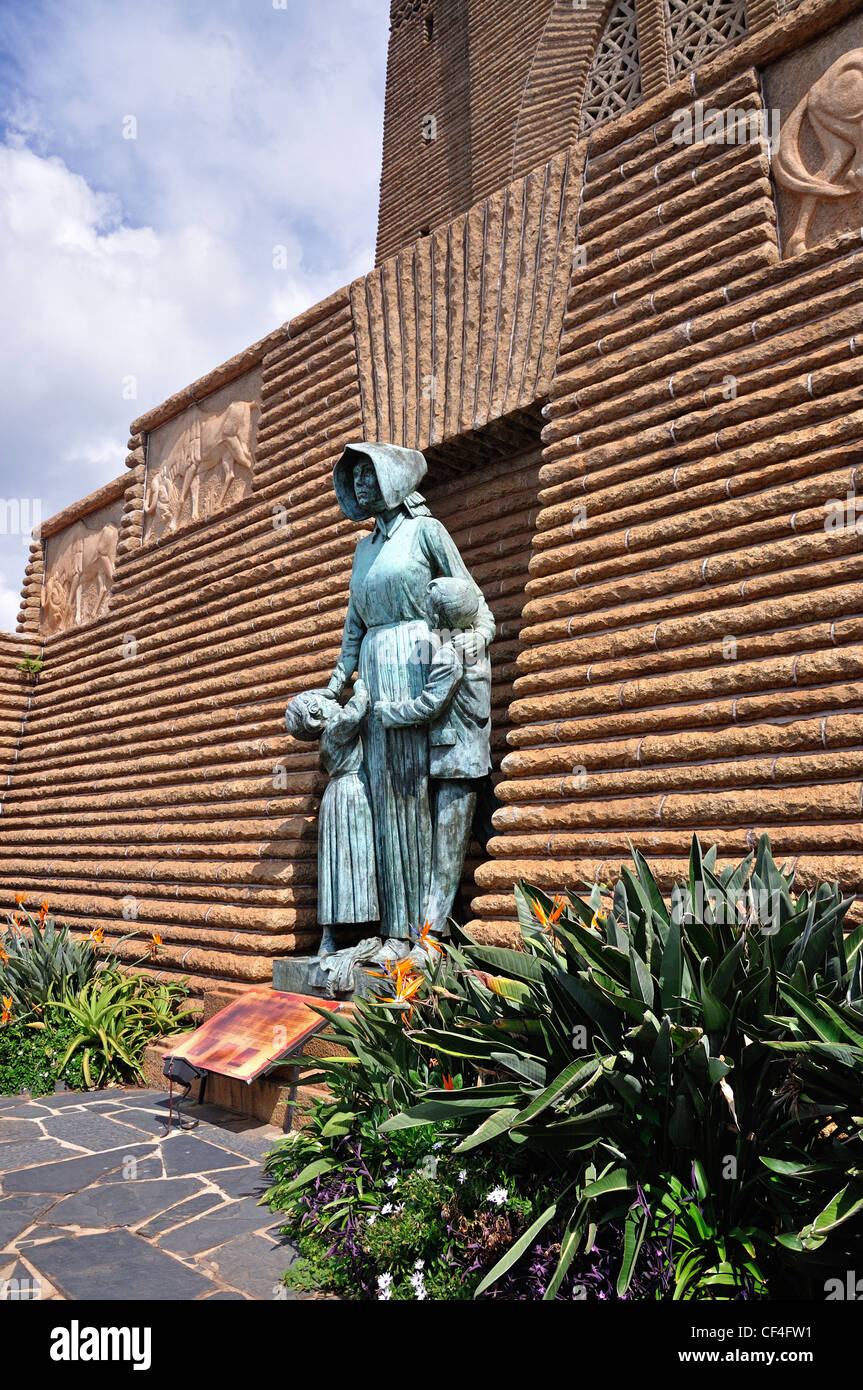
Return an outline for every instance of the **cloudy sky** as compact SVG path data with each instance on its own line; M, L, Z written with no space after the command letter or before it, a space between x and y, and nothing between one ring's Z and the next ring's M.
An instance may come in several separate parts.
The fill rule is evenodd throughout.
M38 501L44 519L122 472L131 419L371 266L374 254L389 5L386 0L44 0L2 0L0 7L0 348L0 500ZM27 543L10 533L10 510L0 508L0 630L14 630Z

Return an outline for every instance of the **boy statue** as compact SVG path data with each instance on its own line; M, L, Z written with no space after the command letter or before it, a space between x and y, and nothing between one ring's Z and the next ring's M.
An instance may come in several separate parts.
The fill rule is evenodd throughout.
M469 843L479 790L491 769L490 748L491 666L485 641L474 625L480 611L477 586L458 578L436 578L427 585L426 612L437 645L423 690L416 698L397 701L377 700L374 708L386 729L428 724L429 770L435 802L432 882L425 918L433 935L443 935L453 905Z

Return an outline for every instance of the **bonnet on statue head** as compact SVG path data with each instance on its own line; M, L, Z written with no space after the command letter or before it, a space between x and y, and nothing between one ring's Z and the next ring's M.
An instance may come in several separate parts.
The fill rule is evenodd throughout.
M353 468L362 457L368 458L373 464L386 509L393 509L403 504L411 514L427 513L423 498L415 489L428 470L424 455L420 451L388 443L362 442L347 444L333 471L333 485L341 509L345 516L354 521L366 520L371 514L357 502L353 481Z

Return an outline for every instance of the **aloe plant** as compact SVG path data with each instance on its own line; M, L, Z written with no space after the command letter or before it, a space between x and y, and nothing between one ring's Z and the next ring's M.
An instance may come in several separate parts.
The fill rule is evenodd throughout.
M111 968L102 972L74 996L67 995L53 1006L67 1013L77 1029L59 1065L61 1072L73 1054L81 1053L84 1078L88 1087L99 1086L109 1080L122 1080L141 1075L141 1061L145 1047L153 1038L178 1029L183 1024L185 989L180 983L157 983L145 977L123 975Z

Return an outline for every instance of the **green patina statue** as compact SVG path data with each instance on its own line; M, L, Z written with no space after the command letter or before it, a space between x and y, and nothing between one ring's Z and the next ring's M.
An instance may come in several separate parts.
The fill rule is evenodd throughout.
M332 777L319 816L318 915L325 932L318 958L330 993L349 993L355 966L402 956L426 924L432 934L443 935L458 888L481 789L488 787L491 671L487 648L495 633L494 619L444 525L433 517L417 488L428 467L422 453L387 443L349 444L334 468L334 487L342 512L354 522L375 517L374 529L357 543L342 648L327 689L297 695L287 711L288 730L299 737L322 738L322 761ZM334 952L331 925L371 922L373 913L376 934L346 951ZM358 675L350 701L339 702L355 671Z

